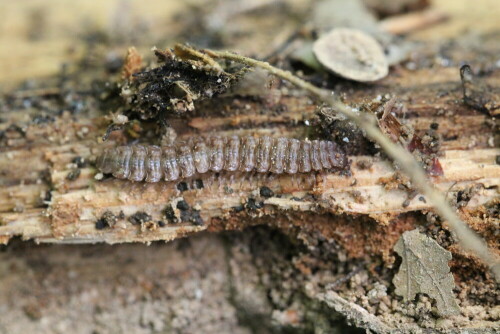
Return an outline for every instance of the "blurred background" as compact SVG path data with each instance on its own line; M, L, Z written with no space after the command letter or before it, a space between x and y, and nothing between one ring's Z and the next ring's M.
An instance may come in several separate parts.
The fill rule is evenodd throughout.
M98 58L86 57L87 61L101 61L100 57L109 62L109 66L117 66L127 47L133 45L145 54L153 46L160 48L170 46L175 42L187 41L202 47L222 47L236 50L259 57L264 56L285 40L298 29L308 23L317 0L256 0L252 1L238 0L227 1L219 0L162 1L146 0L108 0L96 1L76 0L72 1L56 0L47 1L35 0L12 1L2 0L0 4L0 89L25 79L50 75L60 71L62 64L82 59L82 54L93 53ZM407 12L414 9L432 8L449 16L449 23L430 29L423 29L411 33L411 37L438 40L467 33L485 33L499 29L500 6L498 0L402 0L398 1L380 0L362 0L379 18ZM348 12L340 14L345 17L352 15Z

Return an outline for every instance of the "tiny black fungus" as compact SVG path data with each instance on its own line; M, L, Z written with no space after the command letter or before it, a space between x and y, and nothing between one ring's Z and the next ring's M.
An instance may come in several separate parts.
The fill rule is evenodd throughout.
M161 227L165 227L166 225L166 223L165 222L160 220L160 221L157 222L158 226Z
M439 126L439 124L435 122L434 122L430 124L430 128L433 130L438 130Z
M170 223L174 223L172 224L178 223L178 219L175 214L173 207L169 204L170 205L167 205L163 212L165 217L168 221Z
M76 180L80 175L81 171L79 168L74 168L76 169L73 169L67 174L66 179L70 181Z
M193 224L199 226L203 225L204 223L200 215L200 211L198 210L190 210L188 211L182 211L181 214L181 220L184 222L188 222Z
M95 228L99 230L100 230L114 226L117 221L117 220L121 218L118 216L118 217L110 211L105 211L95 224Z
M199 179L195 179L197 180L194 180L194 185L196 189L203 189L204 187L204 185L203 180Z
M246 208L249 210L253 211L261 208L264 206L263 202L258 202L253 198L249 198L246 204Z
M182 200L177 203L177 209L182 210L180 211L185 211L189 210L189 206L187 202L184 200Z
M106 220L102 218L98 220L97 220L95 224L95 228L98 230L102 230L109 227L109 226Z
M262 197L269 198L274 196L274 192L268 187L266 186L262 186L260 189L260 194Z
M204 223L200 215L200 211L196 210L193 210L192 217L192 223L195 225L201 226L205 224Z
M78 156L72 159L72 163L77 164L75 165L79 168L82 168L86 166L87 162L83 157Z
M141 212L137 212L128 218L128 220L131 224L136 225L140 225L147 222L151 221L152 217L148 214L144 212L140 211Z
M419 198L419 202L420 201L424 203L427 203L424 197L422 196L420 196Z
M182 192L186 191L188 190L188 186L186 182L181 182L177 184L177 189Z
M457 197L457 202L468 200L468 197L466 193L462 190L460 190L459 192L458 190Z
M242 205L240 205L232 207L232 210L237 213L241 212L246 208Z

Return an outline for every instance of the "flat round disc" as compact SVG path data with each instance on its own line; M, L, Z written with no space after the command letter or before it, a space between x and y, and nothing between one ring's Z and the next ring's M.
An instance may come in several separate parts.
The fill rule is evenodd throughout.
M314 42L313 49L314 54L322 65L336 74L347 79L363 82L375 81L385 77L388 73L388 63L382 47L373 37L359 30L344 28L337 28L322 36Z

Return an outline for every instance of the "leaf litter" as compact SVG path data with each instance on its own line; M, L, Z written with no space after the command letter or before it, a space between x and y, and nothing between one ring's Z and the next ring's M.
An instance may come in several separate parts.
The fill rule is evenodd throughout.
M460 309L452 291L455 286L453 275L450 272L450 268L448 263L452 258L451 253L443 248L434 240L420 233L418 229L404 233L394 247L395 251L402 257L402 263L399 271L394 277L393 282L396 287L395 293L403 297L405 301L413 301L418 293L426 294L430 297L436 300L437 314L444 317L460 314Z

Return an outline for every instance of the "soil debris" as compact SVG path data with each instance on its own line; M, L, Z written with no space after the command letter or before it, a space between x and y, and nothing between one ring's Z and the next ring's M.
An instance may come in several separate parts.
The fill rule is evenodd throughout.
M466 64L460 68L460 74L462 83L463 95L463 99L465 104L472 108L492 116L500 115L500 99L494 90L475 76L470 66Z
M120 218L110 211L105 211L101 217L96 221L95 226L96 230L101 230L107 228L113 227Z
M234 69L233 73L226 72L218 63L200 52L190 53L185 50L191 50L178 45L175 49L162 51L155 48L154 53L160 66L155 68L137 72L140 65L140 59L133 51L129 52L123 76L131 78L123 85L121 95L130 104L131 113L135 113L142 119L158 119L162 124L166 124L168 116L176 116L195 110L195 102L211 98L228 90L240 77L246 71L240 67Z
M148 222L150 222L152 221L152 217L148 214L145 212L139 211L141 212L137 212L128 218L128 220L131 224L136 225L142 225Z
M269 198L274 196L274 192L268 187L266 186L264 186L260 188L260 194L262 197Z
M168 220L169 223L174 224L178 223L179 221L172 206L170 204L166 206L163 212L164 217Z
M81 173L81 169L79 168L74 168L67 174L66 179L69 181L73 181L77 179L80 175Z
M414 157L420 162L428 173L433 176L439 176L443 175L443 170L438 158L438 154L441 143L441 139L437 132L438 127L437 124L432 123L429 130L425 132L423 136L418 136L411 127L400 122L395 115L400 114L402 110L403 106L398 102L396 98L392 98L384 105L383 110L379 118L379 127L392 141L401 143L409 152L413 153Z

